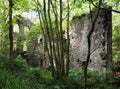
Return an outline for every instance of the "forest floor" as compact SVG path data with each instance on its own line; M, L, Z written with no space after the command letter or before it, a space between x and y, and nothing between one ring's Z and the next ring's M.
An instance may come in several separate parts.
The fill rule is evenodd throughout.
M5 56L1 56L0 54L0 89L84 89L84 74L82 70L70 70L69 75L69 76L67 79L66 77L64 78L60 81L56 80L51 77L51 73L50 70L46 70L38 68L33 68L29 67L23 59L19 58L15 59L13 63L14 65L14 70L10 71L12 70L8 69L8 60ZM88 73L88 89L120 89L120 82L119 73L116 78L110 81L107 81L104 75L101 75L97 73L99 72L94 72L89 70Z

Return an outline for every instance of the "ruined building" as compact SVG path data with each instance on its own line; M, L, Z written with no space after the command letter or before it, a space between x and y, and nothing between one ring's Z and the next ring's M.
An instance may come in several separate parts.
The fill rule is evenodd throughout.
M98 71L103 72L107 69L110 69L112 65L112 22L112 17L111 11L107 10L100 10L100 12L98 18L96 22L94 31L91 38L91 54L89 64L89 68L93 70L97 70ZM88 47L87 36L91 28L92 22L93 17L94 19L95 13L96 12L92 12L91 14L79 16L73 17L72 21L71 21L69 34L70 38L70 63L71 68L78 69L82 68L85 65L87 57L88 51ZM38 44L38 40L37 36L34 41L33 38L30 43L27 47L27 55L26 53L23 55L21 56L25 56L25 59L27 59L28 63L34 67L38 67L42 68L43 66L45 69L47 65L48 67L48 63L45 62L48 62L48 57L46 57L44 51L43 53L41 47L45 45L42 45L44 41L43 42L43 38L39 40L42 42ZM42 47L43 48L45 47Z
M101 71L101 72L105 71L106 68L110 68L112 66L111 62L112 64L112 29L111 18L112 20L111 14L112 16L111 11L104 10L100 10L100 12L97 20L95 26L94 31L91 38L91 52L89 64L89 68L93 70ZM93 17L94 19L95 13L95 12L90 13L92 14L79 16L74 17L72 21L71 20L70 30L70 34L69 32L70 38L70 53L71 63L71 67L77 69L81 68L85 64L87 57L88 51L88 47L87 36L91 28L92 22Z

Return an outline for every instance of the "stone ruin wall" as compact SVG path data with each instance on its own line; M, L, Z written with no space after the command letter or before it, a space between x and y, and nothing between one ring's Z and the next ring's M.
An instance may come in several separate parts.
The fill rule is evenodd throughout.
M108 35L108 31L111 30L111 11L101 10L99 14L98 18L95 25L94 31L91 38L91 53L90 57L89 68L93 70L97 70L103 72L105 71L106 62L107 58L108 55L112 55L107 53L111 53L107 51L109 48L107 44L108 44L109 35L112 35L109 33ZM88 51L88 47L87 36L91 28L91 23L92 25L91 19L91 15L81 15L83 16L74 17L72 21L71 22L69 36L70 34L70 49L71 67L76 69L80 69L85 62L86 62ZM92 16L96 15L95 14L95 12L92 12Z
M111 57L108 57L108 55L111 55L111 50L110 46L108 46L108 39L111 38L111 33L108 32L111 30L111 11L101 10L96 23L95 26L94 33L92 34L91 41L91 53L89 67L90 69L97 70L103 72L105 70L106 64L106 60L109 59L111 60ZM71 22L69 34L70 36L70 51L71 67L75 69L79 69L82 68L82 67L86 61L88 52L87 34L89 33L91 26L91 15L81 15L83 16L74 17L72 21ZM41 50L42 44L41 45L35 42L38 42L38 38L37 38L30 44L28 44L28 47L27 52L30 54L26 56L29 61L29 64L35 67L41 67L39 68L45 67L43 68L48 67L47 63L45 62L48 61L45 57L46 57L44 53L42 52L38 52L39 51ZM38 53L40 53L40 56L33 55L33 49L35 54L36 53L36 49ZM92 12L92 16L94 16L95 12ZM109 40L110 42L111 40L111 39ZM108 51L109 49L110 51Z

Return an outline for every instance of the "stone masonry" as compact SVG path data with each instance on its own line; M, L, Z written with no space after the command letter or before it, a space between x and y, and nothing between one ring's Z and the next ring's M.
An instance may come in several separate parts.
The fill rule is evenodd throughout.
M100 11L98 18L96 22L94 31L91 38L91 54L90 58L89 67L90 69L99 71L104 72L106 68L106 60L108 60L108 55L112 55L111 52L106 51L111 48L108 47L109 41L111 42L113 40L110 40L108 41L109 38L111 38L111 33L107 33L110 31L108 30L112 30L111 27L112 27L110 23L111 23L111 11L101 10ZM72 68L79 69L85 64L87 57L88 51L88 47L87 36L91 28L92 20L90 20L95 16L95 12L92 12L92 14L73 17L72 21L71 22L69 36L70 34L70 50L71 66ZM110 58L109 56L109 60L112 60L111 56ZM112 51L111 49L110 51ZM92 18L91 17L92 15Z

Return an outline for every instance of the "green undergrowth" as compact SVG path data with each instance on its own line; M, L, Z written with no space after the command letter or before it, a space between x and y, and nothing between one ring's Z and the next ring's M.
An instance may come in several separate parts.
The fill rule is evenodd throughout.
M51 76L51 74L50 70L45 70L37 68L33 68L29 67L24 59L23 60L21 56L19 56L15 59L14 60L13 65L14 63L14 67L13 70L9 70L7 64L8 66L8 59L5 55L1 55L0 53L0 89L84 89L84 76L83 71L79 70L70 70L69 72L69 76L68 78L64 77L61 81L54 80ZM120 89L120 88L116 87L113 87L113 85L108 83L103 76L98 74L98 72L88 71L88 89Z

